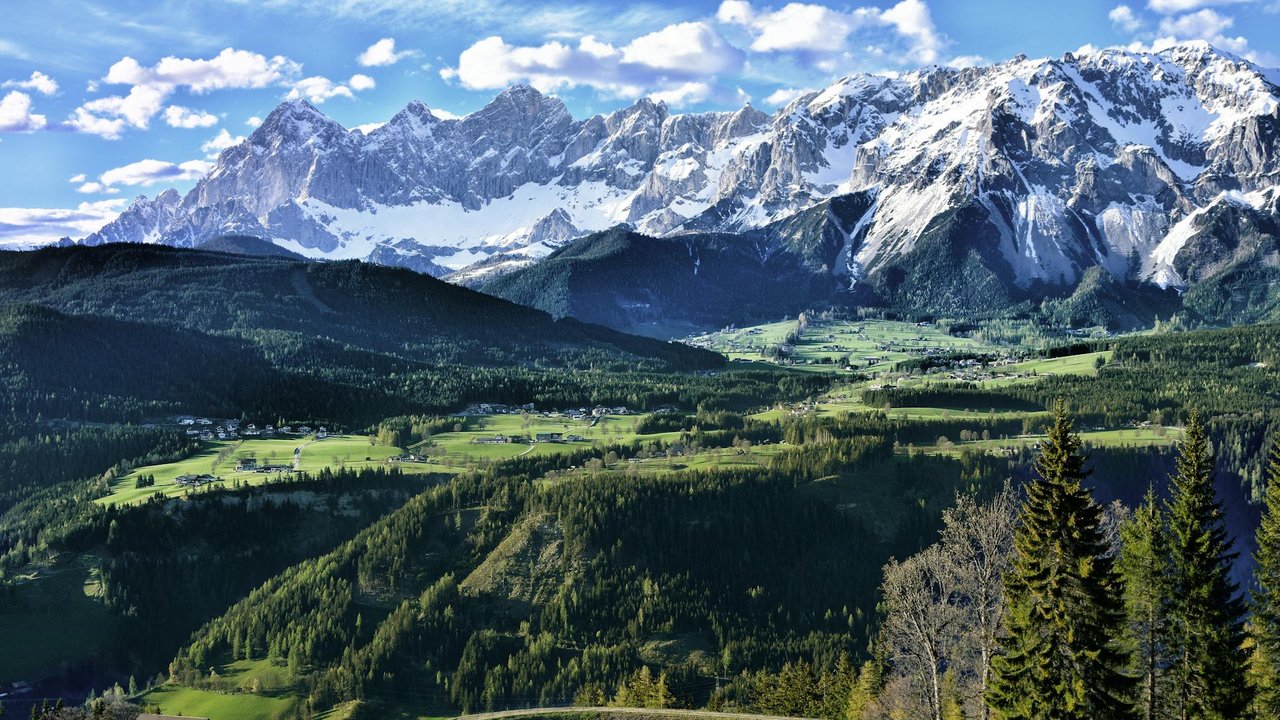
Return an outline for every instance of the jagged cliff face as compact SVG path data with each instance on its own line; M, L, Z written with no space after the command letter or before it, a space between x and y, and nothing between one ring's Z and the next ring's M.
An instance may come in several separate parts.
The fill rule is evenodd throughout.
M1236 216L1248 208L1241 237L1266 236L1277 205L1268 191L1280 177L1280 75L1201 44L1185 44L1157 54L1111 50L1047 60L1018 59L973 69L931 68L898 77L853 76L795 101L769 116L748 106L734 113L674 114L647 99L610 115L576 121L561 102L527 87L514 87L471 116L443 121L415 102L373 132L348 131L303 101L281 104L246 141L223 152L211 174L181 200L171 192L135 202L120 218L84 242L143 241L187 245L227 232L259 234L302 254L402 264L438 274L528 263L576 236L624 222L648 234L757 229L836 196L857 196L857 214L841 225L843 244L828 271L856 283L910 263L923 247L962 246L1014 286L1074 283L1089 266L1180 287L1225 259L1198 261L1192 255L1212 252L1238 260L1257 240L1227 250L1188 238L1202 234L1196 219L1225 202Z

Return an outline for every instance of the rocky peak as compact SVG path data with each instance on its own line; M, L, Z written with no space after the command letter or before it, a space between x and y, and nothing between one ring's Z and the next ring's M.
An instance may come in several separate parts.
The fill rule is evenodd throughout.
M875 199L856 237L848 238L838 270L864 278L909 256L943 217L961 205L983 215L983 231L966 240L1007 261L1018 283L1071 281L1092 263L1123 273L1129 252L1149 253L1172 227L1225 191L1258 192L1274 186L1280 174L1280 102L1274 82L1280 75L1200 44L1187 44L1156 53L1111 49L1046 60L1021 58L965 69L931 67L893 77L857 73L809 94L768 115L749 105L731 112L672 114L664 104L645 98L611 113L576 122L562 101L526 85L508 88L480 110L457 121L439 119L423 102L412 102L370 134L348 133L305 100L282 103L244 144L225 151L213 172L177 205L171 193L135 205L96 237L105 241L140 239L182 244L236 229L295 243L317 257L425 258L419 266L459 270L494 250L535 258L560 239L626 222L651 233L678 233L692 228L735 231L757 228L850 192Z
M386 125L413 125L422 126L431 125L441 122L440 118L436 116L426 104L420 100L413 100L388 121Z
M742 108L726 117L718 132L718 139L727 140L747 136L760 131L769 121L769 116L753 107L750 103L746 103Z
M168 188L157 195L155 201L160 204L166 206L176 206L181 202L182 198L176 189ZM145 196L140 194L139 199L145 199Z
M495 126L511 128L530 129L542 126L552 126L564 120L573 121L563 101L556 97L546 95L529 85L516 85L505 90L478 111L464 119L462 123L474 126Z

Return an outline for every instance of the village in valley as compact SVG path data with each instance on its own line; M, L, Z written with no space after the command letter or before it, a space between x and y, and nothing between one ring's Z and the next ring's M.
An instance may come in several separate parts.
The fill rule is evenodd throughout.
M451 416L458 421L451 429L403 447L380 444L375 437L314 422L264 424L232 419L188 415L167 418L149 425L177 427L204 447L198 453L177 462L139 468L112 481L112 493L98 501L103 504L131 504L155 495L176 496L230 484L259 484L328 468L383 468L413 475L452 474L481 464L532 453L553 454L598 442L614 442L637 437L636 428L643 414L676 413L675 407L664 406L642 414L623 406L593 406L540 410L532 404L518 405L482 402L472 404Z
M135 503L157 494L177 496L228 484L259 484L328 468L383 468L413 475L450 475L486 464L527 455L552 455L600 444L617 445L639 442L645 447L621 464L646 469L650 461L679 459L685 465L756 462L776 451L771 447L733 448L731 453L708 453L686 443L680 432L641 432L644 416L688 412L668 405L639 411L628 407L598 405L551 409L478 401L453 414L453 427L400 446L320 422L266 423L188 415L165 419L205 447L183 461L138 469L113 481L112 492L99 503ZM1029 346L971 337L932 322L802 318L746 328L730 328L689 339L690 343L723 352L737 362L777 362L804 370L834 373L848 378L829 392L806 401L778 405L759 414L761 420L782 415L835 415L845 412L881 411L902 418L1008 415L1010 409L992 408L952 409L895 407L864 402L866 393L943 382L962 382L985 388L1032 381L1046 374L1094 374L1109 358L1109 352L1086 352L1059 358L1036 357ZM1123 437L1160 431L1137 418Z

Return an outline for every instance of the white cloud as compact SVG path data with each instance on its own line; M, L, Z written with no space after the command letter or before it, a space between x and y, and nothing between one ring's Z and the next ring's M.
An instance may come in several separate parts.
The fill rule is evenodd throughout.
M206 157L211 159L216 158L219 153L228 148L238 144L246 139L244 136L233 136L223 127L218 134L201 145L201 150L206 153Z
M711 26L701 22L687 22L667 26L660 30L637 38L622 48L621 63L656 69L679 72L692 72L699 75L711 75L736 69L741 63L741 53L731 46ZM608 45L599 44L600 53L607 52Z
M75 208L0 208L0 244L12 247L29 247L52 243L65 236L82 237L98 230L117 216L126 202L122 198L81 203Z
M824 70L834 69L837 58L847 60L848 54L857 51L879 58L898 57L901 63L934 63L950 42L936 30L927 4L922 0L903 0L885 10L870 6L841 11L820 4L791 2L776 10L753 7L747 0L723 0L715 16L721 23L743 27L751 37L750 50L762 53L792 53Z
M510 45L497 35L477 42L461 53L456 67L446 68L439 73L446 80L456 80L469 89L498 89L516 83L526 82L545 92L567 87L588 86L612 96L634 98L647 94L660 95L687 102L700 93L692 84L707 84L718 74L735 71L742 65L743 54L705 22L692 22L669 25L655 32L638 37L619 47L591 36L581 37L575 46L559 40L552 40L537 46Z
M717 10L716 19L722 23L746 25L751 23L755 13L747 0L724 0Z
M68 183L82 183L86 180L86 176L84 173L80 173L68 178Z
M321 76L312 76L301 80L294 84L290 92L286 95L287 99L296 99L305 98L314 104L321 104L330 99L337 97L355 98L352 90L344 84L336 83L328 78Z
M66 123L67 127L81 133L96 135L103 138L113 140L118 139L122 136L127 124L125 120L120 118L106 118L96 115L91 111L82 107L76 109Z
M217 116L203 111L193 110L180 106L172 105L164 109L164 119L169 126L189 129L194 128L204 128L211 127L217 124L218 120Z
M351 89L358 92L372 89L377 86L375 80L370 76L362 74L355 74L347 81Z
M106 171L98 177L104 187L113 187L118 185L133 186L148 186L161 182L174 182L198 179L208 173L213 167L212 163L201 160L193 160L181 163L175 163L151 159L145 159Z
M256 128L262 124L263 120L260 116L252 116L245 121L245 125L252 128Z
M395 40L391 38L383 38L374 43L358 56L357 61L363 67L376 67L393 65L400 60L415 54L413 50L397 52L395 48Z
M1135 32L1141 28L1143 23L1130 6L1126 5L1118 5L1109 12L1108 17L1116 28L1124 32L1129 33Z
M1252 0L1148 0L1148 6L1151 10L1163 14L1176 14L1208 7L1222 6L1252 2Z
M933 23L929 9L923 0L903 0L881 14L880 19L893 25L902 36L909 38L914 42L914 55L920 62L933 63L937 61L938 53L946 44Z
M662 102L675 107L681 107L705 101L713 95L713 88L706 82L689 81L673 87L652 93L650 97L655 101Z
M774 106L782 106L814 91L810 88L779 88L765 98L764 101L767 105Z
M0 132L34 132L44 129L47 125L47 118L43 115L33 113L30 96L25 93L17 91L11 91L0 100Z
M1213 10L1207 8L1175 17L1166 17L1160 21L1159 31L1163 34L1183 39L1203 39L1213 41L1234 24L1233 18L1219 14Z
M261 88L286 83L300 71L300 65L282 56L268 57L252 52L227 48L211 59L165 57L152 67L143 66L131 57L125 57L111 66L101 82L131 86L128 95L99 98L85 102L74 111L67 125L73 129L111 139L119 138L126 128L148 129L151 120L160 111L169 95L181 87L198 94L221 89L246 89Z
M726 23L745 26L754 37L749 49L758 52L799 51L808 53L823 52L839 52L846 49L849 35L872 20L874 13L865 9L845 14L822 5L793 2L776 11L757 12L746 0L726 0L717 12L717 18Z
M386 122L375 122L373 123L367 123L354 126L352 129L366 135L383 126Z
M983 66L991 64L991 60L985 56L979 55L960 55L947 60L943 64L950 67L963 69Z
M431 108L432 114L443 120L458 120L465 116L465 114L459 114L446 110L438 108Z
M109 187L99 182L91 182L84 183L77 188L77 192L83 194L115 194L120 191L116 188Z
M144 67L131 57L125 57L112 66L103 81L110 84L149 85L169 88L186 87L197 93L220 89L262 88L281 83L297 73L300 68L298 64L282 56L267 57L249 51L226 48L213 58L207 59L178 58L171 56L163 58L153 67Z
M0 87L7 88L14 88L32 90L47 96L55 94L59 90L59 85L54 79L38 71L33 71L29 79L24 81L7 81L0 83Z
M68 122L69 126L83 133L94 134L109 139L118 139L126 127L147 129L151 120L161 109L169 91L153 86L139 85L132 88L127 95L98 98L84 103L76 109Z

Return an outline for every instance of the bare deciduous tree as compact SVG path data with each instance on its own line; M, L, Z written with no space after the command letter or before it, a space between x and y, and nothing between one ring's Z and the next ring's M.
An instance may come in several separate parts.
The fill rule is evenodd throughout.
M1003 580L1010 567L1013 545L1013 535L1017 509L1017 497L1007 481L1001 491L988 503L980 503L971 495L959 495L955 506L944 513L944 528L941 542L950 567L955 574L953 586L957 596L950 599L963 609L963 644L969 656L973 681L969 692L965 693L970 704L977 706L978 717L987 720L990 712L983 699L989 684L991 661L998 647L998 637L1005 609Z
M943 674L952 661L956 646L956 633L963 614L951 600L954 590L952 583L956 575L942 546L935 544L902 562L891 560L884 570L884 599L886 610L884 633L897 671L913 677L922 685L929 716L935 720L941 720Z

